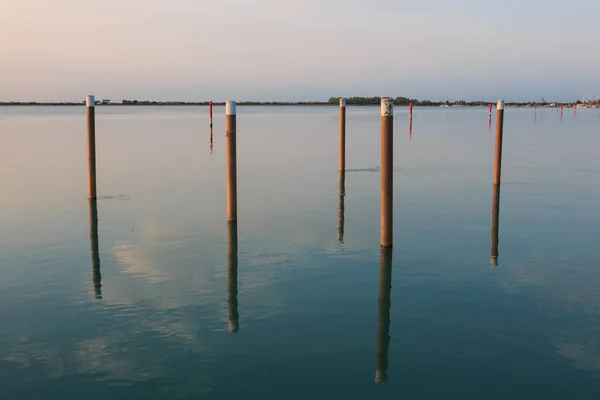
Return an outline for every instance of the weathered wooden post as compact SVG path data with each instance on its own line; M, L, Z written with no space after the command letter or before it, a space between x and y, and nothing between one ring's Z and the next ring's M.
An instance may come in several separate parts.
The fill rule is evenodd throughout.
M494 174L494 185L499 185L501 181L501 172L502 150L503 134L504 112L504 101L498 99L497 108L496 141L495 155Z
M96 161L95 138L95 102L93 94L86 97L86 117L87 123L88 157L88 199L97 199L96 180Z
M392 258L392 248L382 246L380 258L380 278L379 287L378 310L378 326L376 356L376 368L375 383L381 383L387 381L388 354L390 339L389 331L390 325L391 292Z
M393 246L393 102L391 98L382 98L381 101L381 244L384 248Z
M236 223L229 222L228 225L228 302L229 306L228 325L228 329L230 333L234 333L238 332L239 328L238 297L238 248L237 225Z
M226 101L226 155L227 195L227 213L228 221L233 222L237 222L237 168L236 133L236 101Z
M345 211L345 171L340 171L339 174L338 202L338 242L343 244L344 238L344 233Z
M102 299L101 284L101 276L99 252L98 233L98 222L97 203L97 199L89 199L89 212L90 234L91 255L92 265L92 279L94 290L94 295L96 299Z
M499 223L500 201L500 185L493 185L493 193L492 216L492 227L491 229L492 243L490 259L491 268L495 268L498 264L498 258L499 254L498 250L499 236Z
M339 171L345 171L345 164L346 130L346 98L339 98L340 112L340 158Z

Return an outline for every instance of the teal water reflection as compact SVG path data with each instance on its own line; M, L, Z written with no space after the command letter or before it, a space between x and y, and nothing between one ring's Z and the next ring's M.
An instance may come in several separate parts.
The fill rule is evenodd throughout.
M488 127L488 109L415 109L411 128L407 110L397 108L395 151L395 246L392 252L381 252L379 241L379 114L377 108L349 107L347 114L347 172L338 174L338 108L319 107L238 107L238 226L225 222L224 119L215 117L212 141L205 108L110 107L97 109L98 201L86 201L85 117L82 108L7 108L0 123L0 311L0 354L1 398L332 398L440 398L589 399L600 395L599 261L596 239L600 233L598 158L600 120L596 109L560 114L552 110L506 109L501 214L499 190L491 190L494 138Z

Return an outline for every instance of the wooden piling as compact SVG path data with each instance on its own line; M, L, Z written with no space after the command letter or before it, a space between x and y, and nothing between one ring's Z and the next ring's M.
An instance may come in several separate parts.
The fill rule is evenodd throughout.
M337 238L339 243L344 243L344 235L345 213L345 171L340 171L339 174L338 202L338 233Z
M339 98L340 112L340 154L339 167L339 171L345 171L345 159L346 137L346 98Z
M92 264L92 279L95 299L102 299L101 284L101 275L99 251L98 234L98 222L97 199L89 199L89 213L90 235L91 256Z
M390 248L393 244L393 102L391 98L382 98L381 101L381 225L381 246Z
M392 248L381 247L380 260L380 276L379 287L378 310L378 325L376 355L376 368L375 383L381 383L387 381L388 356L390 339L389 331L390 327L391 292L392 262Z
M237 223L229 222L228 225L228 303L229 307L228 320L228 331L231 333L236 333L239 329L238 294L238 246Z
M491 230L492 242L491 250L490 261L491 268L495 268L498 264L498 260L499 252L498 254L499 232L499 223L500 201L500 185L493 185L493 193L492 216L492 226Z
M501 171L502 149L503 135L504 113L504 100L499 100L497 104L496 136L495 160L494 169L494 185L499 185L501 181Z
M95 131L95 102L93 94L86 97L86 109L88 158L88 199L97 199L96 178L96 166Z
M236 101L226 101L226 156L227 196L227 217L229 222L237 222L237 168L236 133Z

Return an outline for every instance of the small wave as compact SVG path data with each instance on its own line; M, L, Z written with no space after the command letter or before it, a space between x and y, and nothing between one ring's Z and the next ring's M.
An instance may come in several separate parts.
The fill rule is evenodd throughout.
M122 200L122 201L126 200L130 200L130 197L124 194L120 194L118 195L114 195L98 196L98 200Z
M379 172L381 171L380 167L373 167L375 168L371 168L351 169L346 169L345 172ZM402 170L399 168L393 168L394 173L395 172L400 171Z
M373 167L375 168L370 168L352 169L346 169L345 172L380 172L380 167Z

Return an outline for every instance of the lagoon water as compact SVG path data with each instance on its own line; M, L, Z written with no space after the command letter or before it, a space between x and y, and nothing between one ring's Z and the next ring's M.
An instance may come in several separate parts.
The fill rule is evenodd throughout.
M337 107L238 107L238 230L226 223L224 110L216 106L212 150L206 107L97 107L96 115L99 201L88 203L85 118L84 107L0 107L0 398L174 399L183 398L363 399L396 398L421 399L597 399L600 392L600 110L558 111L525 109L506 109L497 266L491 260L492 247L494 124L489 128L486 108L415 109L411 135L406 108L395 108L395 245L391 253L381 252L379 242L379 108L348 107L346 196L339 196Z

